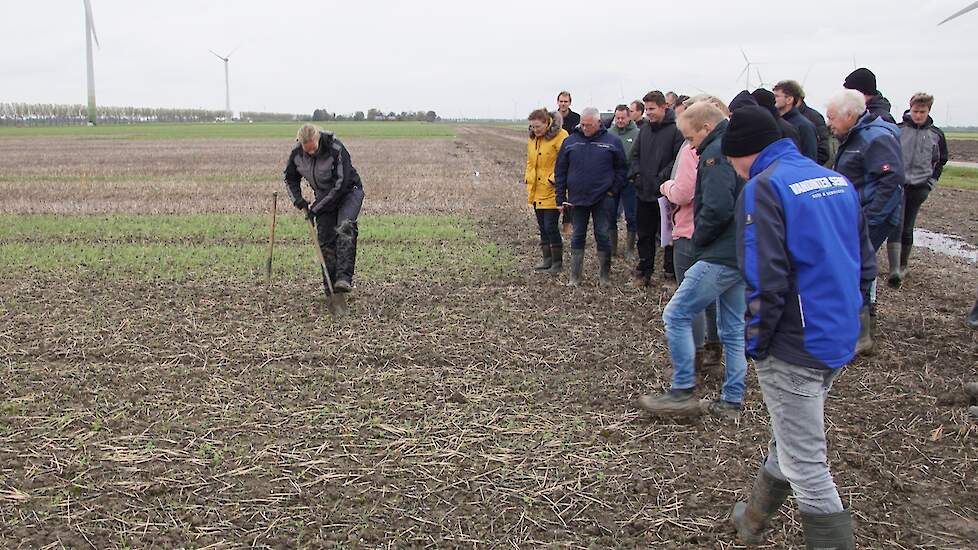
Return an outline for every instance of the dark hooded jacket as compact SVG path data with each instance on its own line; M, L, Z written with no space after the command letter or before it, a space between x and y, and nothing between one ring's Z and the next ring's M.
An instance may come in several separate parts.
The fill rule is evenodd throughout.
M822 114L808 106L805 102L797 110L815 126L817 142L817 163L824 166L830 160L830 133L824 118Z
M684 139L676 124L676 117L673 109L667 109L662 122L647 122L639 127L639 133L629 155L629 179L634 178L638 199L647 202L656 202L661 196L660 185L670 179L673 167Z
M343 144L336 138L332 132L322 131L320 135L319 146L315 154L307 155L300 144L296 143L291 152L284 173L284 181L293 204L297 207L303 202L300 184L301 179L305 179L314 192L314 199L308 207L315 214L338 209L341 200L354 188L363 188L359 174L353 166L349 153Z
M772 115L776 121L781 132L782 137L791 139L797 148L801 149L801 138L796 128L790 123L782 119L774 106L762 105L757 101L756 97L746 90L743 90L730 102L729 109L731 113L740 108L746 106L761 106L767 109Z
M903 117L903 121L898 125L901 129L900 136L907 186L921 186L926 185L932 189L936 186L945 165L948 161L948 150L945 136L942 130L935 126L932 119L929 115L924 125L915 125L908 110Z
M877 91L876 95L872 96L866 103L867 110L871 113L879 117L883 120L892 124L896 124L896 121L891 113L892 106L888 99L884 98L881 93Z
M721 150L722 140L728 126L728 121L723 119L703 141L698 150L699 157L694 198L694 231L692 239L697 260L737 268L735 209L737 200L745 181L739 177Z
M804 156L817 161L818 147L818 143L815 126L795 107L782 116L783 119L791 124L796 128L801 140L800 151Z

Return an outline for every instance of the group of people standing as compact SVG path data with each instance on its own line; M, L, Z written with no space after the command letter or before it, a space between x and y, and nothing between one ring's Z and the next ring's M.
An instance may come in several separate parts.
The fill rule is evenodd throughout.
M729 104L708 94L682 99L655 90L629 105L619 105L609 128L602 126L600 112L592 106L574 114L569 92L559 93L557 110L539 109L531 112L525 181L539 227L543 261L536 269L556 275L564 269L559 214L567 215L572 225L569 285L581 284L587 228L592 224L602 287L610 284L611 259L616 254L618 210L623 209L627 228L624 257L634 262L630 281L639 288L652 284L657 233L667 266L679 285L662 314L673 368L670 390L640 397L638 406L658 417L686 417L706 414L728 421L738 421L743 405L748 358L752 358L771 422L772 439L747 501L735 504L730 515L742 543L761 543L768 523L791 493L800 508L807 548L854 548L851 514L844 509L827 463L823 404L835 378L857 353L873 353L876 293L876 251L888 240L889 285L898 289L907 273L917 211L939 179L948 154L944 136L929 117L933 96L915 93L900 125L896 124L870 70L864 68L847 75L842 88L827 104L827 120L806 104L804 91L796 81L784 80L769 90L742 91ZM698 399L695 386L719 366L718 354L707 352L712 337L714 351L722 348L723 382L718 399Z

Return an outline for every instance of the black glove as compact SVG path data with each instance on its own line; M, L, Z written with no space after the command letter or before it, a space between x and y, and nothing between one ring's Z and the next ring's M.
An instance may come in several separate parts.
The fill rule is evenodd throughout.
M305 199L301 198L299 200L294 203L294 205L297 209L302 210L309 208L309 204Z
M311 209L312 208L307 208L304 210L305 216L305 218L309 221L315 221L316 215Z

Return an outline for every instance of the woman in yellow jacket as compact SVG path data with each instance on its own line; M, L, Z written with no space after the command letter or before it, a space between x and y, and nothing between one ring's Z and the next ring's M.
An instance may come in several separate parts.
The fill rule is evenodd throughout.
M529 138L527 148L527 163L525 175L529 205L533 207L540 232L540 246L543 258L542 263L536 266L535 270L554 274L562 272L562 243L559 227L559 214L554 185L554 170L560 147L569 134L562 127L562 119L558 112L550 112L545 107L534 111L528 116L529 126Z

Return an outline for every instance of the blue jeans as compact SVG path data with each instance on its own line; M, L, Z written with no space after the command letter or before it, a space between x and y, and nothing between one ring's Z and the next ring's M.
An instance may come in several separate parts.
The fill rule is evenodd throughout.
M636 204L637 198L634 184L628 183L622 191L615 197L614 212L610 222L610 230L614 232L618 232L618 215L619 211L623 211L626 224L626 230L629 232L636 232Z
M694 362L695 348L692 326L696 318L713 302L717 305L718 333L724 348L725 358L725 379L720 398L728 402L742 403L743 399L747 366L745 354L745 283L739 271L735 268L702 261L698 261L685 272L683 281L664 310L663 317L673 368L672 389L689 389L695 387L695 373Z
M600 202L589 206L574 206L570 209L573 228L571 239L571 250L581 250L585 249L586 235L589 219L593 221L593 232L597 251L610 253L611 249L609 230L610 219L613 214L614 198L606 195Z
M552 246L561 245L562 241L559 229L559 209L542 209L534 207L534 210L540 235L540 244L549 244Z

